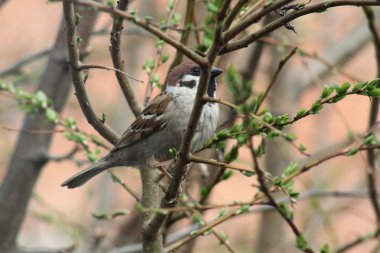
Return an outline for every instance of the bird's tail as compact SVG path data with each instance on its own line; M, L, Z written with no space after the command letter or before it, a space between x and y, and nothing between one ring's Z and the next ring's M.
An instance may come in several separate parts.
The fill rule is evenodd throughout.
M110 164L108 155L98 161L93 163L87 168L74 175L65 181L61 184L62 187L66 186L71 189L71 188L75 188L80 186L84 184L89 180L98 174L107 169L111 167L114 167Z

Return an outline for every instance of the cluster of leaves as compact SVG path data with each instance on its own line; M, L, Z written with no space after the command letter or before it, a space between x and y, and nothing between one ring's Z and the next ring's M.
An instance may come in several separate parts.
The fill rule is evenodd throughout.
M30 93L21 88L15 87L13 83L4 81L0 79L0 91L2 91L13 97L17 102L20 109L25 112L31 114L42 113L46 121L64 127L64 135L67 139L80 145L86 152L88 159L93 162L97 160L100 153L99 146L105 146L96 135L92 135L85 133L78 128L74 119L70 117L66 118L60 117L58 113L54 110L52 101L43 91L38 91L35 93ZM94 149L90 149L89 141L97 146Z
M204 23L204 35L203 39L196 47L197 50L204 52L210 47L214 39L214 35L216 26L217 19L216 21L216 14L220 9L224 1L222 0L205 0L205 4L207 8L208 13L205 18Z

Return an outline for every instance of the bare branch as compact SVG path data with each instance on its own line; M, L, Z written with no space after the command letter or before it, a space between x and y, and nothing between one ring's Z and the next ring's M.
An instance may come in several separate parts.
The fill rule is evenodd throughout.
M73 2L68 0L64 0L63 3L64 16L66 23L66 29L67 35L66 37L68 49L68 59L71 75L76 93L77 98L81 108L89 123L106 139L110 142L115 144L119 137L115 132L111 129L98 117L93 109L86 91L84 82L82 76L80 72L80 68L79 53L77 45L77 37L75 16Z
M119 70L125 70L124 62L121 55L121 36L123 29L123 20L119 17L114 17L110 40L111 44L109 48L114 67ZM132 88L128 80L125 76L130 77L129 75L125 75L122 71L120 72L116 72L116 76L118 80L121 89L126 99L129 106L136 117L139 115L142 110L142 106L140 102L137 98L135 92ZM119 0L117 8L123 11L127 9L128 4L129 0ZM137 79L131 78L135 80Z
M23 66L32 62L40 59L47 56L51 53L52 49L50 48L51 49L46 49L29 56L26 57L13 64L13 65L5 69L0 71L0 77L1 77L17 73L18 73L22 70L20 70Z
M325 1L313 4L311 4L304 8L299 10L296 10L272 22L265 26L261 29L249 35L242 39L232 42L228 44L222 49L220 53L223 54L227 53L246 47L250 44L256 41L269 33L291 21L308 14L313 13L321 12L334 7L347 5L348 6L379 6L380 2L376 0L333 0L329 1ZM229 38L230 34L226 34L227 38Z
M94 7L98 10L112 14L116 15L124 19L128 20L132 22L136 25L151 33L172 46L178 50L179 50L185 55L195 62L201 65L206 64L205 60L195 52L189 48L183 45L169 36L164 33L154 26L148 21L144 21L123 11L108 6L91 0L75 0L75 4L83 6ZM69 0L60 0L63 1L71 1Z
M367 170L367 181L369 194L371 203L376 217L377 224L378 236L380 233L380 204L377 198L378 193L376 180L377 176L376 155L373 149L367 151L368 164L369 166ZM373 42L375 49L375 54L377 65L377 76L380 76L380 36L378 30L375 25L374 15L372 10L367 7L363 7L364 12L368 22L368 25L373 37ZM371 105L368 126L369 130L373 129L376 124L379 108L379 98L375 98L371 101ZM379 82L376 87L380 87Z
M256 113L259 111L260 107L264 101L268 94L271 88L277 79L281 71L290 58L297 52L297 47L296 47L291 50L291 51L287 56L280 61L277 69L271 80L264 93L263 96L258 105L255 112Z
M119 69L114 68L100 65L94 64L82 64L79 66L79 70L92 69L101 69L113 71L117 73L127 77L135 81L141 83L145 83L141 80L137 79L134 77L130 75Z

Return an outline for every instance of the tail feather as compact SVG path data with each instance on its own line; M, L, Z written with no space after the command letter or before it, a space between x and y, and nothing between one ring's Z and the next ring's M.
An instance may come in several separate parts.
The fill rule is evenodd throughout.
M107 156L92 164L87 168L74 175L65 181L61 184L62 187L66 186L71 189L74 188L78 187L84 184L89 180L98 174L112 166L107 160Z

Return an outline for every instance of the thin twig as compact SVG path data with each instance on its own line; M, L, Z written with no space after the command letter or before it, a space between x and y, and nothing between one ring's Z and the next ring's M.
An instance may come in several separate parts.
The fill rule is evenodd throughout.
M125 12L91 0L75 0L75 4L77 5L91 7L95 8L100 11L105 12L116 15L131 22L149 32L172 46L178 50L179 50L185 55L195 62L201 65L207 64L205 60L193 50L183 45L171 37L162 32L159 28L156 27L147 20L143 20ZM64 2L68 1L72 2L74 0L59 0Z
M140 199L141 199L135 191L131 188L121 179L112 171L111 170L107 170L108 172L111 176L113 181L114 181L121 185L136 201L136 202L140 203Z
M220 54L224 54L246 47L250 44L256 41L276 29L281 27L286 24L302 16L307 15L311 13L316 13L324 11L330 8L341 6L379 6L380 2L376 0L331 0L327 1L324 1L313 4L307 6L302 9L296 10L284 16L279 18L265 26L259 30L241 39L235 40L226 45L221 51ZM232 35L237 34L243 31L251 23L247 22L247 26L240 25L236 28L231 28L226 35L225 39L229 39ZM283 6L283 1L276 1L276 3L271 5L272 6L276 4Z
M37 60L38 60L49 55L53 49L49 48L36 53L26 57L13 64L13 65L5 69L0 71L0 75L1 77L12 74L17 73L19 73L21 68L25 65Z
M119 69L118 69L111 67L104 66L95 64L82 64L79 66L79 70L94 69L100 69L112 71L119 73L126 76L131 79L135 81L140 83L144 83L144 81L137 79L134 77Z
M253 159L255 172L256 172L258 181L260 185L260 189L268 199L270 204L271 204L282 217L288 224L297 238L297 239L304 236L303 235L298 228L291 218L288 214L281 210L279 206L271 194L270 190L269 189L266 184L266 179L264 173L261 169L256 155L254 150L254 146L252 138L251 137L248 141L248 147L250 151L252 159ZM312 253L314 252L312 248L310 248L309 244L306 243L305 247L303 251L308 253Z
M189 162L192 162L206 164L216 166L220 168L227 168L241 172L250 174L254 173L254 171L229 164L228 164L214 160L201 158L202 157L198 157L191 155L189 155Z
M125 64L122 59L121 52L121 36L123 29L123 20L119 17L114 17L110 39L110 44L109 48L113 64L116 70L116 76L118 80L119 85L130 108L136 117L139 115L142 110L142 106L140 102L137 98L135 92L132 88L128 80L125 76L132 78L123 71L120 71L125 69ZM129 1L127 0L119 0L118 3L117 8L123 11L126 11ZM137 79L131 78L135 81Z
M377 158L374 150L368 150L367 153L368 162L367 177L367 181L369 194L371 203L376 217L378 234L380 232L380 204L377 198L378 193L377 186L377 169L378 167L376 162ZM375 25L375 20L373 12L369 7L363 7L363 10L367 19L369 28L372 34L373 38L373 42L375 49L375 53L377 65L377 76L380 76L380 36L378 30ZM368 126L369 129L372 129L376 123L379 109L379 98L372 98ZM376 87L380 87L379 82Z
M72 78L77 98L81 108L89 123L106 139L111 143L115 144L119 137L117 133L116 133L99 118L96 114L90 102L87 94L82 76L80 72L80 68L79 53L76 39L77 39L76 24L73 1L67 0L63 0L63 4L64 16L66 23L66 31L67 35L66 37L68 49L68 60Z
M279 63L276 71L272 78L263 95L261 100L259 102L255 111L255 113L256 115L259 110L261 105L262 105L268 94L273 85L276 81L281 71L290 58L297 52L297 47L294 47L289 54L282 59Z

